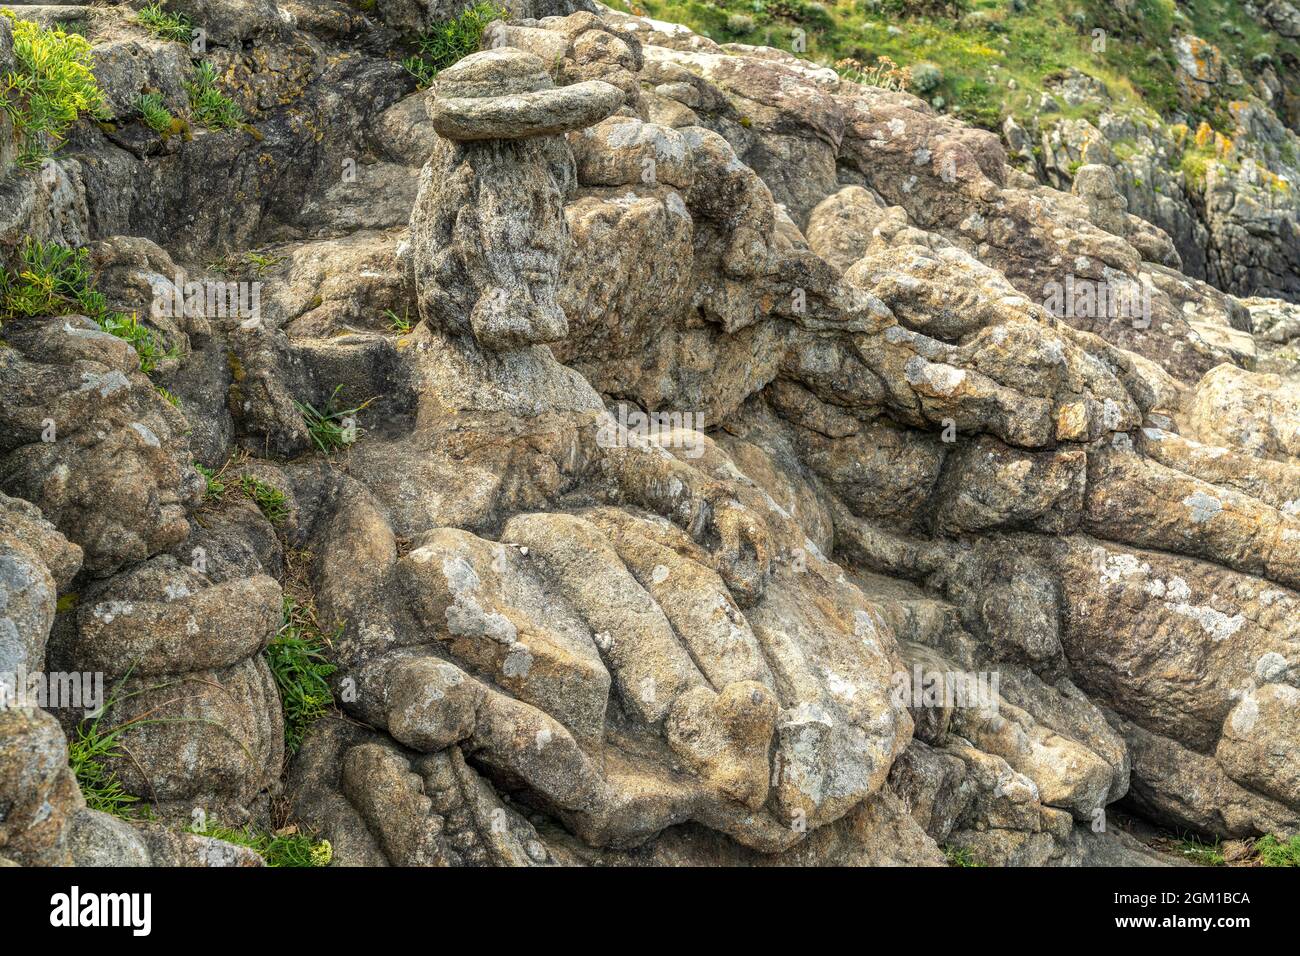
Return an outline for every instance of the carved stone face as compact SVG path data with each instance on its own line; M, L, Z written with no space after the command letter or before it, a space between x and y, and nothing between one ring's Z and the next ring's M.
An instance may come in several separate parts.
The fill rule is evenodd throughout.
M428 104L431 121L441 138L424 172L412 217L412 238L416 281L423 315L444 329L472 333L480 347L506 351L560 340L568 334L568 322L556 299L561 268L569 246L561 183L575 181L573 157L561 134L599 122L621 106L625 94L608 83L593 80L555 89L540 58L506 47L473 54L442 73Z
M458 218L456 239L477 297L468 316L476 340L485 347L499 350L557 341L568 335L568 321L557 301L560 272L569 241L561 193L551 173L543 144L535 140L467 147L471 150L491 150L498 155L480 171L477 204Z

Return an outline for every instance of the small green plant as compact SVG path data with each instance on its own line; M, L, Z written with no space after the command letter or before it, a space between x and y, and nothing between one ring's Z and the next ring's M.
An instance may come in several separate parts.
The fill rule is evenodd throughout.
M164 10L161 2L155 2L141 9L136 15L136 20L157 38L189 43L193 33L193 25L185 15L168 13Z
M248 495L272 524L277 524L289 517L289 509L284 492L250 475L244 474L240 479L241 490Z
M181 403L180 398L161 385L154 385L155 391L166 401L174 407L181 408Z
M401 335L409 334L412 329L412 323L409 316L409 308L404 310L403 316L398 316L394 310L390 309L384 310L383 315L389 320L388 327L391 331Z
M403 65L416 79L421 89L430 86L438 72L479 49L484 29L493 21L508 16L506 9L489 2L478 2L463 10L459 15L445 22L436 24L416 38L418 53L403 61Z
M1220 845L1217 840L1212 844L1204 843L1191 835L1181 840L1177 845L1177 851L1184 857L1201 866L1212 866L1216 867L1225 865L1225 859Z
M317 840L292 828L270 833L257 830L250 825L240 828L233 828L220 825L214 821L203 825L192 825L188 832L210 837L251 849L261 855L269 867L322 867L328 865L333 855L332 847L328 840Z
M942 69L936 64L929 62L922 62L914 65L910 68L911 82L911 88L917 92L923 94L929 93L938 88L943 81L944 77Z
M100 709L95 716L84 721L77 727L68 746L68 761L89 808L128 820L135 815L139 797L125 791L115 772L107 765L107 761L124 756L119 739L127 726L122 726L106 730L101 728L104 713L111 702Z
M174 353L166 352L160 348L153 332L141 324L136 313L129 315L123 313L109 312L96 320L104 330L132 345L139 357L141 373L149 374L156 370L160 361Z
M135 105L143 120L150 128L159 133L170 133L174 120L173 116L165 107L161 94L157 93L148 93L138 97Z
M328 644L311 611L286 596L283 601L283 625L268 645L264 653L280 693L283 708L286 750L291 754L297 752L310 725L329 711L335 702L327 678L337 670L326 658L324 652Z
M56 28L44 29L32 21L17 18L11 10L0 10L0 14L9 19L13 35L14 68L0 77L0 106L10 117L19 146L18 162L25 167L34 168L61 146L68 129L82 113L106 117L105 99L92 72L91 44L84 37Z
M1284 842L1274 835L1269 834L1256 840L1254 846L1261 866L1270 867L1300 867L1300 835L1294 836Z
M108 309L104 295L94 288L88 250L69 248L53 242L45 243L28 237L20 248L16 269L0 271L0 322L19 317L37 317L75 313L85 315L107 332L130 343L139 355L141 371L147 374L155 370L161 360L173 354L164 350L153 332L139 322L135 314L128 315Z
M326 453L347 446L355 441L359 428L355 421L355 416L369 405L373 399L369 399L354 408L339 409L338 395L344 386L338 385L326 405L326 409L322 411L307 403L294 402L306 423L311 436L321 451Z
M979 867L983 865L978 863L968 848L949 845L944 845L943 849L949 866L967 868Z
M245 114L238 104L217 88L217 73L210 63L203 62L195 67L193 79L185 84L194 118L200 124L210 129L221 130L239 127L245 122Z
M268 269L275 267L284 261L286 257L273 254L264 254L250 251L244 253L243 258L257 277L262 277Z
M220 499L224 494L226 487L225 483L220 480L220 474L196 462L194 466L196 471L205 479L205 498Z

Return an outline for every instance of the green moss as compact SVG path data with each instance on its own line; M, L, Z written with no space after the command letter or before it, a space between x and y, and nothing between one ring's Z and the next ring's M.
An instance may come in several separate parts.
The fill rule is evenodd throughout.
M11 22L15 68L0 76L0 106L10 117L19 146L18 163L32 169L62 145L67 131L81 114L87 113L106 120L104 97L93 75L91 46L84 37L56 28L44 29L30 20L19 19L10 10L0 10Z

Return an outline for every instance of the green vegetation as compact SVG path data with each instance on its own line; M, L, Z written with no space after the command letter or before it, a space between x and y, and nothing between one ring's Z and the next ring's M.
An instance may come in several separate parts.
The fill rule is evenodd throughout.
M280 693L284 716L286 750L291 754L297 752L310 725L328 711L335 703L327 679L336 669L323 654L329 642L317 623L313 612L286 595L283 606L283 624L264 652Z
M409 308L406 308L402 316L398 316L394 310L389 309L384 311L383 316L389 320L388 327L391 331L400 335L410 334L413 326L409 314Z
M886 59L910 72L910 89L977 125L996 130L1006 115L1023 119L1039 111L1041 95L1064 70L1075 68L1104 82L1119 109L1145 109L1169 119L1180 109L1171 37L1181 32L1192 33L1219 47L1226 58L1248 72L1287 58L1300 58L1300 42L1265 29L1230 0L1131 0L1123 5L1101 0L840 0L823 4L804 0L610 0L614 7L687 25L721 43L738 42L779 47L836 69L860 82ZM1228 103L1246 92L1225 82L1217 85L1213 96L1190 111L1195 125L1203 119L1219 130L1229 130ZM1059 104L1062 116L1088 116L1089 107Z
M368 399L356 407L345 409L338 408L338 396L344 386L340 385L335 388L323 412L308 403L294 402L303 417L313 439L322 452L328 453L352 443L360 429L354 417L374 400Z
M28 237L20 249L16 269L0 271L0 322L19 317L52 316L76 313L89 317L105 331L130 343L139 355L141 371L147 374L155 370L162 359L168 356L155 333L140 323L135 313L128 315L108 309L104 295L94 288L87 250L69 248L53 242L45 243Z
M154 385L155 391L166 401L174 407L179 409L181 406L181 401L176 395L161 385Z
M161 2L155 2L141 9L136 15L136 20L157 38L189 43L193 32L193 25L184 14L173 14L165 12Z
M82 113L103 117L105 108L104 97L91 71L92 59L90 43L83 37L57 28L46 30L29 20L18 19L10 10L0 10L0 14L8 18L12 27L15 68L0 77L0 106L10 117L18 145L18 163L29 168L36 167L62 144L68 129Z
M942 847L949 866L954 867L979 867L983 865L977 862L969 849L950 845L946 845Z
M191 111L196 122L209 129L220 130L237 128L245 122L246 117L241 107L217 88L217 73L211 64L204 62L196 66L192 80L184 84L190 99Z
M1211 844L1202 842L1194 836L1187 836L1176 845L1176 851L1183 856L1195 863L1202 866L1225 866L1225 859L1221 846L1217 840Z
M331 844L325 840L316 840L292 827L271 833L256 830L251 825L240 828L225 827L212 822L202 827L193 825L188 832L218 839L254 850L263 857L269 867L324 867L331 861L333 853Z
M196 471L205 479L205 498L220 499L224 494L226 487L225 483L220 479L220 474L196 462L194 466Z
M1274 835L1267 835L1255 841L1254 848L1261 866L1270 867L1300 867L1300 835L1294 836L1284 842Z
M245 474L240 477L240 488L255 504L271 524L278 524L287 518L290 512L284 492L250 475Z
M161 94L157 93L142 94L137 100L135 105L145 123L157 133L168 133L173 129L174 118L164 105Z
M493 21L508 16L507 10L489 2L478 2L463 10L458 16L442 23L436 24L416 38L418 53L403 61L403 65L417 80L421 88L430 86L438 72L479 49L484 29Z
M262 277L268 269L275 267L284 261L286 257L273 254L262 254L251 251L243 253L243 260L251 269L255 276Z
M126 792L116 774L108 767L106 762L124 755L119 738L130 725L126 724L109 729L101 728L103 714L114 701L110 701L98 711L97 715L81 722L68 746L68 761L89 808L125 819L133 818L138 812L139 797Z

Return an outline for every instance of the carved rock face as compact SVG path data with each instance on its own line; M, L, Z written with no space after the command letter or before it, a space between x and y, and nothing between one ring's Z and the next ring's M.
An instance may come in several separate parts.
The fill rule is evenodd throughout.
M453 332L471 331L479 344L495 351L561 340L569 333L566 319L556 300L561 265L570 241L563 211L562 184L574 182L573 158L558 134L603 120L622 104L622 92L609 84L594 80L555 90L539 58L520 50L504 48L472 55L443 72L427 107L435 128L442 137L424 170L412 218L413 248L422 315L438 327Z

